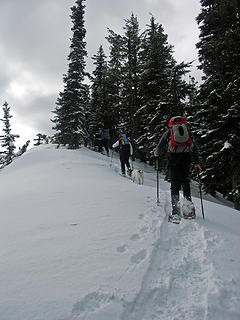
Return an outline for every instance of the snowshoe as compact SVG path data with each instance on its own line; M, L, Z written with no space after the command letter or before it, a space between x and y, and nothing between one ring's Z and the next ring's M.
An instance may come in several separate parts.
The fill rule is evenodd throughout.
M196 217L195 210L192 211L187 213L183 213L183 218L186 219L195 219Z
M173 223L178 224L181 222L181 216L178 214L171 214L170 216L169 214L168 221Z
M192 202L185 199L184 200L182 206L182 214L184 219L195 219L196 217L195 208Z

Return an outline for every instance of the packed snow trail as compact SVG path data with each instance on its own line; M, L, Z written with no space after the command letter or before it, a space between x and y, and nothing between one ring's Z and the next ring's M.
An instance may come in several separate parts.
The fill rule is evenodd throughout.
M237 281L229 281L233 286L232 292L224 297L225 292L223 279L217 279L217 271L210 260L212 250L216 249L219 240L202 222L202 218L198 216L195 220L182 220L179 225L172 224L167 221L167 214L170 210L169 201L169 194L165 193L162 197L161 207L152 206L149 211L144 213L145 221L145 230L150 228L155 238L151 248L139 252L135 259L139 259L137 268L147 256L149 261L145 273L139 277L140 284L139 289L131 299L128 298L129 293L120 290L121 282L125 282L124 277L130 281L138 271L129 264L126 268L124 274L119 279L114 290L101 289L86 296L81 301L74 305L73 312L74 316L71 320L154 320L224 320L228 319L239 320L240 311L238 305L240 291L237 287ZM124 245L118 250L125 251ZM232 309L238 309L236 313ZM152 216L148 215L151 210Z
M149 258L148 267L140 280L141 283L139 288L132 300L128 301L125 295L121 296L119 290L115 290L114 294L107 294L100 291L87 296L79 303L74 306L73 311L78 317L76 318L81 320L86 319L92 320L111 319L112 311L111 304L115 311L118 304L119 314L115 314L115 319L128 320L148 320L153 319L176 320L192 319L197 320L202 320L207 319L207 305L209 290L209 286L212 280L212 266L205 254L207 243L204 234L204 227L198 224L199 217L195 221L182 220L180 225L174 225L167 222L167 215L170 209L169 202L169 194L166 193L162 195L162 201L160 207L152 206L151 211L156 214L151 217L152 221L146 221L145 229L147 230L150 224L153 226L152 230L156 239L152 246ZM135 271L129 265L125 271L125 277L129 277ZM138 255L138 259L143 260L148 255L143 251ZM150 216L147 212L143 216ZM124 247L118 249L124 251Z
M205 251L207 247L207 241L204 234L204 227L199 225L196 220L192 221L182 219L180 226L168 223L168 215L171 211L169 194L162 192L158 218L159 218L158 229L159 227L159 234L156 241L153 245L153 249L149 261L149 266L142 280L140 289L133 301L125 302L124 306L124 310L121 316L121 320L137 320L160 319L168 320L179 319L189 319L200 320L207 319L207 310L206 303L208 299L209 287L212 275L212 267L206 256Z
M128 303L121 319L137 320L146 319L162 319L166 320L181 319L188 319L201 320L206 319L206 304L208 293L208 281L211 277L211 265L206 258L205 254L206 242L204 235L203 227L199 227L196 222L182 221L180 225L174 225L167 222L166 216L159 230L160 235L157 241L154 245L149 267L143 278L141 288L134 301Z

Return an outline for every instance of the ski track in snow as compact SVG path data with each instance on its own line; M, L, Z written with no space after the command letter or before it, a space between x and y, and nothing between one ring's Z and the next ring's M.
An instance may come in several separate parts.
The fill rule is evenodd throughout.
M167 218L166 214L170 209L165 199L165 207L162 209L165 216L160 227L159 236L155 244L150 260L150 264L148 269L142 280L141 288L134 300L126 304L121 319L137 320L160 319L168 320L187 319L201 320L206 319L207 311L205 308L208 292L208 281L211 276L211 266L208 262L204 253L207 245L204 235L203 227L199 226L196 221L182 221L180 225L175 225L167 222ZM186 310L186 301L189 301L189 303Z
M186 320L190 319L199 320L203 320L208 318L208 311L206 308L210 288L208 287L212 280L212 266L209 262L205 253L207 246L207 241L205 234L204 227L199 224L197 220L186 220L182 219L180 225L171 224L167 220L167 214L171 208L169 202L169 197L166 193L162 195L162 204L158 207L155 206L150 209L152 212L152 221L145 220L145 215L149 216L147 213L139 215L139 219L143 221L144 224L141 229L142 234L149 231L155 233L155 240L150 253L145 248L133 255L123 275L120 276L119 282L125 273L135 272L138 264L148 257L149 263L144 276L140 279L141 285L133 300L127 301L124 295L121 296L119 290L115 290L115 293L97 291L89 294L73 306L72 312L74 316L72 319L88 320L112 319L111 315L111 304L115 311L119 309L119 315L115 314L113 319L126 320L148 320L153 319L176 320ZM116 249L119 254L123 254L128 251L130 245L124 244ZM130 240L134 242L139 240L141 234L133 234Z

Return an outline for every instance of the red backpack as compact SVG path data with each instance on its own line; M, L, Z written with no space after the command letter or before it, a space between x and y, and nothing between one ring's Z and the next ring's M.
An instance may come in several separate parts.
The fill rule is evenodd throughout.
M185 118L179 117L174 117L170 120L169 124L170 130L170 139L168 149L169 152L191 152L192 146L192 140L191 138L189 129L188 124Z

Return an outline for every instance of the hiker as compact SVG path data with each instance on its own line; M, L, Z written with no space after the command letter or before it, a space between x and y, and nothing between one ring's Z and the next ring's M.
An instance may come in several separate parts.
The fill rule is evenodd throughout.
M192 162L196 169L200 171L202 170L200 164L199 165L198 150L196 144L191 136L188 124L185 118L181 116L175 116L169 122L169 127L162 136L158 144L154 153L155 157L159 157L167 153L168 167L168 177L171 184L171 192L172 212L169 216L169 221L179 223L181 219L181 213L179 203L179 193L182 187L183 191L184 200L182 209L184 218L196 218L195 209L191 198L190 181L189 183L190 166Z
M112 146L114 148L115 148L119 147L119 151L121 166L122 175L125 176L126 176L125 167L126 166L128 170L128 175L131 176L132 169L131 168L129 162L129 158L133 153L133 149L131 144L126 134L122 134L119 140L115 142Z
M108 146L110 138L109 130L108 128L104 128L100 133L101 141L100 148L102 152L103 147L104 147L107 153L107 156L109 156L109 150Z

